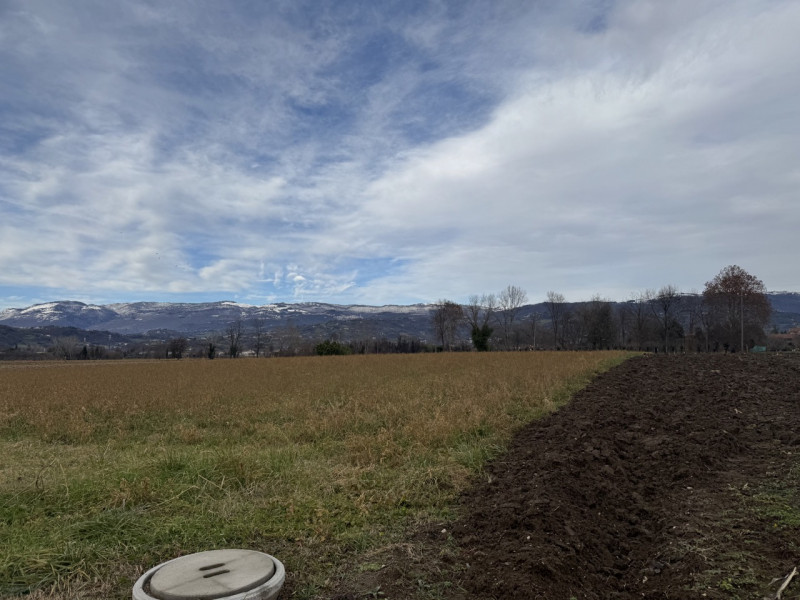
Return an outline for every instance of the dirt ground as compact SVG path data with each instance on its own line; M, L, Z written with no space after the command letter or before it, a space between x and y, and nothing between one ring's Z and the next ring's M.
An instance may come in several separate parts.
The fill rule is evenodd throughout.
M507 453L493 462L460 499L460 515L456 523L428 525L409 534L409 544L387 549L379 559L385 566L378 571L352 576L331 599L383 598L389 600L431 599L600 599L773 598L800 559L800 355L718 355L637 357L602 375L557 412L522 429L513 440ZM783 589L780 598L800 598L800 575Z

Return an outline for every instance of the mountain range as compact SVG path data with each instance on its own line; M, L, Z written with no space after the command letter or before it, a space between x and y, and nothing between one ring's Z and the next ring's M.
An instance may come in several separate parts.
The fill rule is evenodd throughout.
M425 304L376 306L360 305L340 305L321 303L280 303L256 306L227 301L204 303L171 303L145 302L96 305L73 301L57 301L20 308L10 308L0 311L0 326L29 329L50 327L67 328L125 336L164 338L174 336L199 337L223 333L233 323L240 321L246 328L258 321L265 332L284 327L295 327L303 337L321 339L334 333L343 339L382 337L392 339L402 336L425 338L432 335L430 313L434 305ZM773 310L773 325L781 330L800 325L800 293L786 292L773 292L768 294ZM524 306L518 318L523 319L534 313L545 316L547 311L544 303Z
M326 325L344 330L365 329L380 336L417 335L430 327L430 305L419 304L406 306L394 305L389 306L339 305L320 303L283 303L255 306L228 301L205 303L167 303L145 302L96 305L73 301L57 301L20 308L11 308L0 311L0 325L17 328L33 328L51 326L96 330L125 335L179 335L197 337L223 332L233 323L241 321L246 328L259 319L265 332L280 327L291 326L305 331Z

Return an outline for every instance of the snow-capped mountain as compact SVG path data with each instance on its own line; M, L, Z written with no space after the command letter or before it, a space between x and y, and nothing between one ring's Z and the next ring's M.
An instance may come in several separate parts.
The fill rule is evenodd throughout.
M413 321L413 330L428 328L430 306L421 304L406 306L387 306L339 305L319 303L280 303L261 306L255 306L228 301L205 303L173 303L145 302L95 305L74 301L60 301L34 305L26 308L11 308L0 311L0 324L13 327L24 328L48 326L75 327L87 330L99 330L130 335L166 330L187 335L197 335L222 331L238 320L249 326L255 319L260 319L266 329L289 324L304 328L330 322L376 320L395 322Z
M265 332L290 325L309 337L322 339L335 333L345 339L409 336L423 338L432 336L431 315L432 306L423 304L378 306L313 303L283 303L255 306L228 301L205 303L173 303L145 302L96 305L73 301L57 301L21 308L11 308L0 311L0 325L21 328L56 326L108 332L125 335L152 335L162 338L165 333L193 336L224 332L231 324L239 321L247 328L252 328L257 319ZM773 324L780 330L797 326L800 321L800 292L773 292L768 295L773 307ZM541 303L523 307L518 318L524 319L535 313L541 318L548 313L546 306Z

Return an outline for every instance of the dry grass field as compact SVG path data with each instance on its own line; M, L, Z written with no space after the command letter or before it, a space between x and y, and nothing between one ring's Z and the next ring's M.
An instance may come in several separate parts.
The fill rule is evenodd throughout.
M0 596L7 598L129 598L134 581L146 568L181 554L222 547L249 547L277 555L287 567L287 597L315 598L350 569L369 569L369 552L402 541L403 532L415 522L451 518L455 497L487 459L497 454L519 426L556 407L597 372L625 359L625 353L513 353L360 356L283 359L195 360L138 362L0 363Z

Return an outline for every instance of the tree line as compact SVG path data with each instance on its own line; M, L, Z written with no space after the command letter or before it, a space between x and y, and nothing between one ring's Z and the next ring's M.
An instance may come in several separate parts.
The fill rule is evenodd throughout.
M604 349L619 348L659 352L700 351L746 351L764 343L766 339L765 327L770 323L771 308L764 283L735 264L725 268L706 284L702 293L682 293L675 285L666 285L657 290L647 290L633 295L625 302L616 302L597 296L586 302L568 303L563 294L553 291L547 292L543 310L532 310L522 314L527 298L526 291L510 284L498 294L472 295L464 306L449 300L440 300L432 309L431 324L440 350L473 349L477 351L535 349Z
M585 302L568 302L564 295L555 291L548 291L544 302L529 306L527 291L511 284L497 294L471 295L465 304L443 299L434 304L430 312L431 337L399 336L390 340L380 335L340 339L334 332L325 339L316 339L290 322L279 328L268 328L265 319L235 320L222 332L202 338L177 337L126 344L103 345L83 342L75 335L55 335L45 353L17 348L1 353L0 358L55 358L71 360L122 358L179 358L190 357L219 358L345 354L551 349L624 349L665 352L694 351L722 351L739 352L765 343L771 308L764 283L735 264L724 268L706 284L702 292L682 293L674 284L633 294L624 302L613 302L598 295ZM783 340L784 346L794 346L794 340Z

